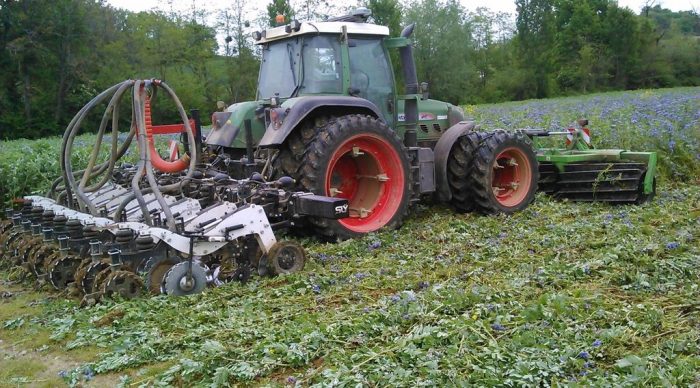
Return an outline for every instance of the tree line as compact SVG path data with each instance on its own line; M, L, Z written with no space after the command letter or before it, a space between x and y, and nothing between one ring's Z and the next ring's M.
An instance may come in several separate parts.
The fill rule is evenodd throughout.
M75 113L100 91L126 78L160 78L172 85L186 107L199 108L205 121L219 100L231 103L255 98L259 53L250 38L250 31L274 24L276 15L317 20L347 12L349 7L338 8L320 0L299 1L272 0L258 16L251 18L246 0L233 0L227 9L179 12L160 10L136 13L114 8L99 0L0 0L0 139L31 138L60 134ZM429 83L432 97L456 103L482 103L626 89L700 85L700 16L694 11L673 12L656 5L646 7L638 14L610 0L516 0L517 15L495 13L482 7L470 13L457 0L365 0L362 4L372 10L374 22L389 26L393 35L398 35L405 24L417 23L413 38L419 79ZM155 111L162 118L173 112L167 102Z

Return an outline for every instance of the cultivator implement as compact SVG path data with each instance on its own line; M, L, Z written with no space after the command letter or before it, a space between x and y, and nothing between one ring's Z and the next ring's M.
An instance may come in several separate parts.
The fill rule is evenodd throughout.
M61 159L63 177L57 180L48 196L28 196L16 201L4 213L5 218L0 225L0 266L20 266L27 275L44 284L82 296L86 302L96 301L105 296L136 297L146 292L185 295L200 292L206 287L233 281L245 282L253 273L271 275L295 272L303 268L305 259L304 249L298 243L277 241L275 232L293 225L308 216L340 220L348 215L347 200L320 196L291 190L294 181L286 176L269 182L257 173L246 179L233 179L225 173L226 167L219 158L201 155L198 124L190 122L176 97L166 84L155 81L137 81L129 80L117 85L95 98L73 119L64 136ZM96 106L111 96L98 133L93 154L85 170L73 171L71 153L73 141L83 119ZM183 125L154 127L150 118L150 103L159 88L170 95L181 113ZM154 148L153 133L184 132L187 136L185 156L178 161L163 160ZM128 90L132 93L133 121L125 141L119 145L118 126L119 104ZM97 155L111 115L112 140L109 160L98 164ZM140 158L135 165L119 161L135 138Z
M656 182L655 178L657 158L656 152L634 152L618 149L595 149L592 145L586 120L578 120L578 127L560 132L551 132L536 130L523 130L521 131L531 137L537 149L537 159L539 163L539 190L559 199L588 202L603 202L623 204L628 203L642 203L652 199L656 190ZM563 149L537 147L537 138L562 134L567 137L567 147Z

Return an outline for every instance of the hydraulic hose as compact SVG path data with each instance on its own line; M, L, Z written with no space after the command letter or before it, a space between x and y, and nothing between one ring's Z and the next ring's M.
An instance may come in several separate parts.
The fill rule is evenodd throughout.
M155 147L155 143L153 137L153 127L152 123L150 98L145 98L145 125L149 151L152 157L151 162L154 167L160 171L164 172L173 173L179 172L185 170L188 166L189 156L186 152L179 160L169 162L162 159Z
M151 153L157 154L157 152L152 152L149 144L146 126L146 103L147 99L146 90L147 86L157 87L159 86L163 87L173 100L181 115L188 136L191 156L189 169L185 179L190 179L194 171L197 154L193 133L188 120L187 116L181 103L173 91L165 83L158 81L137 81L133 88L134 92L133 96L135 118L138 134L137 138L140 151L140 159L139 168L136 175L132 181L132 187L146 219L148 211L145 209L145 201L141 193L137 183L137 177L139 178L145 174L150 187L165 216L167 225L169 229L175 231L177 226L176 222L169 207L165 201L161 187L158 186L153 170L153 165L151 161ZM175 185L166 186L167 189L180 187L180 183Z
M71 155L73 143L82 122L90 111L97 105L103 102L108 96L112 94L125 83L134 82L132 81L125 81L115 85L104 91L94 98L85 106L81 110L72 120L64 134L64 138L61 155L62 171L67 192L67 200L70 205L72 202L72 193L75 192L80 210L85 212L87 207L91 215L97 215L97 211L94 205L85 194L78 186L72 171Z
M96 206L86 194L99 190L110 180L117 162L128 150L135 135L139 151L139 160L136 167L137 170L131 181L132 194L120 203L113 217L115 221L119 220L126 206L135 199L142 213L145 224L153 226L153 220L149 212L144 195L153 194L165 217L166 223L169 229L176 230L176 222L163 194L182 190L183 184L192 178L196 166L197 148L193 130L180 100L168 85L160 81L128 80L117 84L102 92L82 108L71 121L64 133L60 157L62 177L53 182L49 195L59 191L57 198L60 202L63 198L68 206L73 206L75 199L80 210L95 215L99 215ZM153 127L150 117L150 103L147 91L151 90L151 100L154 96L158 87L162 87L173 101L182 120L188 140L187 155L178 161L168 162L162 159L155 148L153 137ZM99 125L95 142L86 168L79 171L73 171L71 157L74 141L85 118L98 105L105 101L110 95L111 97ZM131 88L132 90L132 113L130 133L124 143L119 147L119 108L124 95ZM153 168L166 172L177 172L187 169L185 176L177 183L159 187ZM97 160L107 127L111 117L112 126L111 147L109 160L98 164ZM91 180L101 176L100 180L91 186L87 186ZM149 187L141 188L144 176Z
M79 188L87 192L99 190L109 179L117 160L118 148L118 129L119 109L120 103L124 93L129 87L130 83L124 82L115 93L109 103L103 115L98 132L96 143L80 183ZM97 159L105 130L111 113L112 119L112 139L111 154L108 163L107 172L98 183L86 189L85 186L92 176L92 171Z

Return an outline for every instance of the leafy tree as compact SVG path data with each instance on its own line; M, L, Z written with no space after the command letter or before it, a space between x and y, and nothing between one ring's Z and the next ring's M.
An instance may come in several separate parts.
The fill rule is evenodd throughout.
M226 102L235 102L249 100L255 97L259 61L252 47L249 37L250 35L245 33L246 26L245 13L245 2L241 0L235 0L229 9L222 10L220 17L220 25L224 27L227 38L226 58L218 61L219 67L224 69L226 87L220 99ZM228 49L229 39L236 45L233 49Z
M466 102L469 92L477 82L477 73L470 59L473 53L470 28L466 21L465 11L459 2L452 0L421 0L407 5L406 23L417 22L413 38L415 45L414 53L419 77L419 81L427 81L430 85L431 94L436 98L456 103Z
M555 0L516 0L516 8L518 13L516 21L517 35L517 45L521 59L519 65L527 75L525 84L518 90L514 90L516 99L521 99L534 97L541 98L549 96L553 93L554 86L552 81L553 75L553 65L552 50L555 40L554 8Z
M398 0L369 0L364 5L372 12L372 18L376 24L383 25L389 27L392 36L398 36L400 33L402 28L401 23L401 12L402 10L401 5Z

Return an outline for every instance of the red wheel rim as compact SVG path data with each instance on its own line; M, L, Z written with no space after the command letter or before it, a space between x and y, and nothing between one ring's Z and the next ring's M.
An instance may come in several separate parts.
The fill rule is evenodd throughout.
M352 137L343 142L336 150L331 157L325 178L325 194L329 196L348 199L350 212L350 217L339 220L342 225L353 232L364 233L374 231L388 224L398 210L403 200L405 179L401 158L397 151L381 137L371 134L360 134Z
M521 150L514 147L510 147L505 149L499 153L494 162L493 169L492 189L495 197L499 204L505 207L512 207L516 206L525 200L530 190L532 177L532 167L526 154Z

